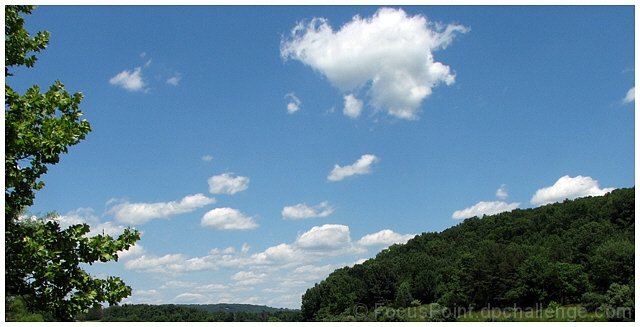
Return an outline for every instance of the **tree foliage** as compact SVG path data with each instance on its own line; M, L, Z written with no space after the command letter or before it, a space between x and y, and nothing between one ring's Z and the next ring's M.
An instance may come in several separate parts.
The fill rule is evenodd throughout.
M338 269L306 292L302 297L302 315L305 320L366 319L372 318L368 316L358 317L352 308L375 308L395 306L395 311L414 300L424 303L436 303L447 308L526 307L547 306L551 303L569 305L582 302L590 310L623 306L632 309L608 318L613 319L628 319L633 316L634 242L634 188L616 190L604 196L583 198L526 210L520 209L498 215L467 219L458 225L438 233L424 233L402 245L394 245L380 252L375 258L354 266Z
M79 143L91 130L90 123L83 119L79 106L83 96L79 93L71 94L67 92L61 82L57 81L43 95L38 85L29 88L24 95L20 95L5 82L5 220L14 221L25 207L32 205L36 191L44 187L44 182L39 178L49 170L47 166L57 164L61 154L68 152L68 147ZM33 39L23 27L24 20L21 14L30 14L33 6L5 6L5 13L5 77L12 76L8 68L24 65L32 67L37 59L31 52L38 52L46 47L49 37L49 32L39 32Z
M131 289L119 278L95 279L80 268L80 264L91 264L96 261L105 262L118 259L117 252L129 249L140 237L139 232L128 228L117 238L107 235L86 236L90 227L85 224L75 225L63 230L52 215L41 219L27 219L21 215L28 206L32 205L37 191L45 186L41 178L47 171L49 166L59 163L61 153L66 153L69 147L80 142L91 130L90 124L82 118L82 111L78 108L82 98L82 93L69 94L61 82L57 81L43 94L37 85L30 87L22 96L5 83L5 280L6 286L5 301L12 307L20 309L24 306L31 312L41 312L45 318L56 320L72 320L76 314L102 302L114 304L131 294ZM10 69L20 66L32 67L38 58L33 53L47 48L49 32L38 32L33 38L24 28L24 16L32 12L34 6L5 6L5 79L13 75ZM12 312L7 312L6 319L13 320Z

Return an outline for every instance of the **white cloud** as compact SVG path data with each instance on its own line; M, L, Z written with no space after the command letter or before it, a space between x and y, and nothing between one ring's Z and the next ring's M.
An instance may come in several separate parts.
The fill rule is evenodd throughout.
M204 295L196 293L192 293L186 292L188 293L182 293L178 295L174 298L174 302L177 303L202 303L206 302L205 297Z
M250 249L250 247L247 243L243 243L242 247L241 248L241 253L243 254L247 254Z
M134 288L130 297L125 298L122 302L122 304L136 303L137 304L143 303L148 304L160 304L162 301L162 294L154 289L146 290L136 289Z
M235 281L236 285L245 286L254 285L259 284L264 282L268 274L262 273L258 273L251 271L240 271L231 276L231 279Z
M109 83L113 85L119 86L129 91L135 92L136 91L144 91L146 86L145 82L142 75L142 67L136 67L133 71L125 70L119 73L110 79Z
M285 59L293 59L301 62L326 76L330 82L344 92L368 87L372 105L379 110L384 110L390 115L403 119L416 119L420 103L432 93L432 89L441 82L450 85L454 83L455 77L448 66L434 60L433 51L446 48L457 34L469 31L467 27L455 24L444 25L430 22L423 15L409 16L402 9L381 8L370 18L355 17L335 32L325 18L314 18L308 23L300 23L294 27L289 37L281 42L281 56Z
M137 258L130 260L125 263L125 269L134 270L138 270L150 272L170 272L183 269L181 267L186 258L181 254L168 254L160 257L143 255Z
M329 249L344 248L350 245L351 241L349 227L345 225L331 224L326 224L321 226L316 226L312 228L298 237L295 243L295 245L301 248L318 249Z
M176 280L171 280L166 282L159 288L164 289L175 289L188 288L196 286L197 284L192 282Z
M580 176L572 177L565 175L557 180L554 185L537 190L530 202L534 205L542 205L562 201L566 199L572 199L589 196L600 196L613 190L616 188L600 188L598 181L588 176Z
M298 97L296 97L295 93L289 93L285 95L285 99L288 101L287 106L287 111L290 115L296 112L300 109L301 101Z
M225 230L244 230L257 228L258 226L253 217L246 216L236 209L230 208L217 208L208 212L202 217L201 224L202 226Z
M197 290L204 293L209 292L219 292L225 290L229 288L229 286L222 284L215 283L211 283L211 284L202 285L197 287L196 290Z
M626 104L630 103L635 101L635 87L632 87L627 93L624 99L623 98L623 103Z
M79 208L62 215L58 216L52 219L57 221L62 228L67 228L70 226L80 224L97 225L99 222L99 218L95 214L93 208Z
M407 242L407 241L416 236L413 234L400 234L388 229L380 231L376 233L366 235L361 238L357 243L363 246L388 246L394 244L402 244Z
M143 254L126 262L124 268L154 273L159 272L172 275L192 271L215 270L220 268L239 269L246 267L253 269L260 269L260 273L268 273L287 268L295 268L324 260L328 258L345 255L360 255L368 251L362 246L387 245L404 242L415 235L401 235L389 230L385 230L364 236L357 242L351 242L349 227L344 225L327 225L314 227L298 236L293 243L283 243L269 247L263 251L249 254L248 246L243 246L243 251L237 251L233 248L220 249L214 248L205 256L188 258L181 254L169 254L162 256Z
M328 202L325 201L315 206L309 206L303 203L284 207L281 212L284 219L291 219L295 220L299 219L316 218L321 217L319 218L327 217L334 212L334 208L330 206Z
M333 169L330 173L327 178L330 181L340 181L347 177L355 175L367 174L370 173L372 164L379 160L375 155L369 154L365 154L360 157L354 164L342 167L336 164Z
M207 162L209 162L213 160L215 158L211 155L205 155L201 157L201 160Z
M117 221L133 225L143 224L153 219L164 218L171 216L190 212L215 202L215 198L210 198L198 193L199 194L189 195L178 201L150 203L133 203L125 202L114 205L106 212L114 215Z
M344 107L343 111L344 115L354 119L358 118L361 114L363 107L363 103L362 101L357 99L353 94L349 94L344 96Z
M128 259L138 258L142 256L145 252L144 248L142 245L136 244L132 246L127 250L118 251L117 253L118 257L119 260Z
M166 80L166 83L173 86L178 86L179 82L180 82L182 77L181 76L179 73L177 73L175 74Z
M250 261L254 264L263 265L267 265L276 263L281 264L294 263L306 261L305 253L296 247L290 244L282 243L275 246L271 246L264 251L259 253L253 254Z
M508 196L508 192L506 184L502 184L496 192L496 197L501 200L505 200Z
M245 190L248 188L250 180L248 177L242 176L236 176L232 173L224 173L224 174L213 176L208 180L209 188L210 193L217 194L229 194L231 195Z
M330 274L334 270L339 267L331 264L327 264L320 266L310 265L306 265L298 267L293 270L291 274L299 279L307 281L312 280L317 280L322 279Z
M519 207L520 203L508 203L501 201L492 201L488 202L484 201L481 201L473 206L460 210L455 211L452 215L452 219L461 219L468 218L476 216L481 217L484 215L492 215L504 212L513 210Z
M164 293L153 292L153 296L175 291L180 294L176 298L173 294L160 300L166 302L175 302L225 303L253 301L263 304L275 304L292 308L300 306L300 299L305 290L324 278L336 268L353 264L357 258L369 257L370 247L404 242L414 235L401 235L389 230L384 230L364 236L357 243L351 240L349 226L328 224L314 227L301 234L292 242L278 244L257 252L249 253L250 248L246 243L237 249L233 247L211 249L207 255L199 257L188 257L183 254L167 254L163 256L156 256L144 254L125 263L125 269L143 272L165 281L160 288ZM210 280L208 285L181 281L176 276L191 272L217 270L229 273L229 280ZM136 301L143 294L134 292Z
M126 227L121 225L118 225L111 221L103 222L95 214L93 208L80 208L59 216L58 216L53 219L59 223L62 228L67 228L72 225L81 224L89 224L90 230L87 236L94 236L100 234L111 235L109 236L115 237L120 236Z

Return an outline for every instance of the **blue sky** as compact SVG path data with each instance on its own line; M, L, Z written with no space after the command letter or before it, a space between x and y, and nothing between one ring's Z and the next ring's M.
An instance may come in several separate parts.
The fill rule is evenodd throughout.
M26 21L29 31L49 30L53 36L34 69L20 70L7 81L18 91L36 83L44 87L59 78L69 90L84 92L82 108L94 131L45 175L46 187L38 193L31 214L58 211L62 224L88 222L96 232L115 234L129 225L143 232L139 244L115 263L97 264L88 268L95 276L118 275L134 288L128 303L203 303L236 302L298 308L301 294L336 268L368 259L390 244L401 243L416 234L447 229L467 217L536 206L634 185L634 7L517 7L417 6L380 8L371 6L186 7L42 6Z

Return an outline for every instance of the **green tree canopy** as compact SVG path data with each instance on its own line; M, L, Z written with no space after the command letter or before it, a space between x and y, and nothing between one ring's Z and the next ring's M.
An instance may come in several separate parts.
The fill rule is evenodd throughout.
M634 216L635 188L615 190L603 196L581 198L530 209L521 209L481 218L470 218L455 226L438 233L424 233L401 245L393 245L361 264L336 270L325 279L307 290L302 297L302 319L316 321L341 319L344 307L375 308L392 305L401 308L409 307L413 298L429 306L444 306L454 313L456 308L511 308L515 305L521 308L551 305L575 305L581 302L591 311L601 308L611 311L618 310L609 319L633 319L634 241ZM369 320L373 318L364 315L358 319ZM336 308L337 298L342 305Z
M107 235L85 236L89 231L89 226L85 224L75 225L63 230L51 216L40 219L27 219L21 215L27 207L33 204L36 191L45 186L40 177L47 172L48 166L58 163L62 154L67 152L69 147L78 143L91 131L90 124L82 118L82 111L78 108L82 98L82 93L69 94L61 82L57 81L43 94L37 84L31 87L21 96L5 82L5 283L6 287L5 300L10 308L25 308L30 312L42 312L42 316L55 320L72 320L75 315L102 302L115 304L132 293L120 278L95 279L78 266L83 263L104 262L118 259L117 252L129 249L141 237L138 231L128 228L117 238ZM37 59L34 53L46 48L49 38L49 32L38 32L34 38L24 29L24 16L32 12L34 6L5 6L5 78L12 76L10 69L19 66L33 67ZM12 320L15 316L8 312L5 319ZM21 313L19 317L30 317Z

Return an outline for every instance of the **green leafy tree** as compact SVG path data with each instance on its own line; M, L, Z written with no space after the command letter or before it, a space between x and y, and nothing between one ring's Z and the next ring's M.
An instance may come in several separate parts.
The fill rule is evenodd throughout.
M29 322L43 322L44 320L42 314L29 312L27 308L25 301L21 298L15 298L5 302L6 314L6 321Z
M575 303L580 300L582 296L588 288L588 275L583 270L582 266L577 264L561 263L554 263L549 270L548 283L551 287L550 288L549 294L552 298L559 299L561 303L566 304Z
M82 93L69 94L61 82L57 81L43 94L37 84L31 87L21 96L5 82L5 282L6 288L5 299L10 305L23 303L29 312L45 312L44 316L56 320L72 320L75 315L102 302L114 304L131 294L131 289L119 278L95 279L80 268L80 264L118 260L117 252L129 249L140 237L139 232L128 228L116 239L108 235L86 236L90 227L85 224L75 225L63 230L52 215L43 219L26 219L20 215L35 200L35 192L44 186L41 176L47 172L48 166L58 163L62 154L68 152L68 147L79 143L91 130L90 124L83 119L79 105L82 99ZM13 76L10 69L21 66L32 67L37 59L33 53L45 49L49 38L49 32L39 32L32 38L24 28L24 16L32 12L34 6L5 6L5 78ZM6 320L12 319L12 315L7 311Z
M609 321L634 321L635 316L634 293L634 286L633 282L628 285L621 285L616 283L612 283L606 293L604 297L605 302L604 307L604 311Z
M604 242L596 248L591 258L591 270L598 290L606 290L609 286L611 282L622 284L626 284L634 274L635 248L633 242L625 239L611 239Z
M396 307L404 308L405 307L409 307L414 299L411 294L411 289L412 289L410 281L406 280L399 284L394 303Z

